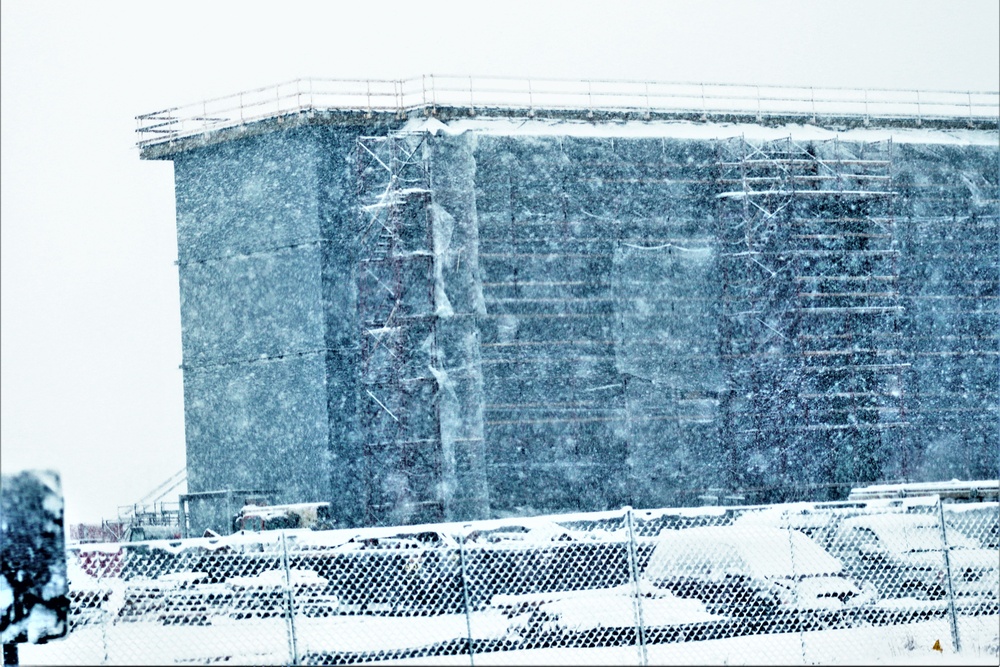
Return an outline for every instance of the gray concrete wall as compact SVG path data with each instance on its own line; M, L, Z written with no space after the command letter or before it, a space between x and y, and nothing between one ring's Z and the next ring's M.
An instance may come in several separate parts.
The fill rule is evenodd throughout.
M900 145L896 183L903 196L899 199L900 249L905 260L901 265L906 293L907 356L912 365L909 379L911 432L907 444L908 472L919 480L996 478L1000 467L1000 255L1000 160L997 147L976 147Z
M855 178L845 189L881 188L885 193L793 197L768 220L742 211L743 201L726 204L715 196L730 188L719 165L736 149L726 141L480 135L476 151L478 238L487 313L481 319L485 426L493 512L599 509L628 502L641 506L691 503L720 489L750 502L843 496L852 484L869 479L991 478L997 471L998 341L997 149L988 147L824 141L810 144L818 162L841 161ZM743 218L758 226L752 265L745 257ZM776 141L767 151L786 150Z
M357 522L363 510L358 488L359 443L355 418L357 337L355 258L350 244L353 236L351 151L355 136L328 128L303 128L200 148L174 156L176 189L189 490L193 493L245 488L277 489L280 501L322 501L342 493L346 501L338 505L344 521Z
M718 467L706 452L718 447L716 412L723 381L718 365L717 285L713 285L712 195L702 184L714 154L709 144L646 139L480 136L477 149L477 207L486 314L481 320L484 368L484 418L494 512L606 509L628 503L655 507L676 500L678 489L702 489L721 484Z
M996 147L830 141L810 142L803 168L841 161L857 183L878 183L886 192L853 196L816 193L760 203L774 210L765 216L741 199L716 196L733 188L733 160L745 152L794 150L783 143L658 137L535 135L478 132L426 135L417 158L427 173L427 194L411 193L398 206L405 259L380 265L381 276L363 272L356 192L366 191L353 130L320 125L242 139L175 154L190 491L230 488L282 488L285 501L333 500L342 526L641 506L838 498L859 482L995 477L998 467L1000 225ZM393 334L405 357L387 384L363 368L392 362L360 344L370 297L389 274L400 276L399 311L410 319ZM387 407L407 412L399 426L365 392L377 386ZM806 187L827 187L804 172Z

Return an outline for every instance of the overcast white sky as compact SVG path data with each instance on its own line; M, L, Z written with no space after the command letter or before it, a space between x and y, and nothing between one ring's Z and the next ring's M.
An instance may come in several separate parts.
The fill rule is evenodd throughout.
M2 86L0 320L0 464L5 475L25 468L52 468L62 473L68 524L116 517L118 506L137 501L185 464L179 310L172 163L140 161L134 145L135 114L302 77L345 78L403 78L427 73L933 89L996 91L1000 86L1000 4L997 0L675 1L564 1L526 0L402 2L222 2L178 0L157 3L4 0L0 8Z

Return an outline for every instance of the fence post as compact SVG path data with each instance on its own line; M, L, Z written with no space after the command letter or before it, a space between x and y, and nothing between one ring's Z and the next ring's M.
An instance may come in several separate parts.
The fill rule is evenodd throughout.
M792 570L793 579L798 580L798 574L796 570L795 550L793 541L791 525L789 519L789 509L784 509L781 514L782 518L781 525L786 532L788 539L789 557ZM801 655L804 664L809 664L807 657L807 649L804 629L805 625L803 621L803 611L797 608L796 617L799 625L797 633L799 640Z
M471 614L472 612L468 587L467 567L465 549L465 536L461 534L457 536L462 584L462 590L467 630L468 646L470 661L470 666L474 666L474 649L471 626Z
M113 623L112 608L115 591L111 590L107 599L101 602L102 612L101 619L101 625L102 657L103 659L102 664L109 664L109 655L108 636L109 626ZM98 574L96 578L99 585L106 574L104 567L102 565L98 570Z
M632 506L626 506L626 523L628 536L627 549L631 582L638 641L640 649L640 664L644 666L648 665L648 660L645 636L644 621L639 582L636 552L636 544L633 520L633 510Z
M945 567L945 571L948 587L949 609L949 617L953 648L956 652L960 652L960 639L957 624L955 605L955 596L952 581L952 574L950 566L950 560L949 547L943 509L943 504L940 496L938 496L938 510L941 532Z
M285 575L285 599L288 622L289 651L291 660L290 664L295 665L299 664L299 659L297 648L294 615L293 592L288 561L286 537L284 529L280 533L281 541L281 548L282 564Z

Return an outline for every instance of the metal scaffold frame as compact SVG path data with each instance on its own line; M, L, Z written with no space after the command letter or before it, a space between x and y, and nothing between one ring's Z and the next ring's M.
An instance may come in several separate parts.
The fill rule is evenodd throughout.
M741 139L719 143L716 168L723 282L722 354L731 368L733 387L727 401L725 433L731 449L729 465L732 486L742 488L794 486L792 463L807 440L826 439L830 455L823 478L854 481L878 478L878 454L905 433L904 376L909 364L904 361L896 225L895 220L891 141L847 146L835 140L817 146L787 139L755 145ZM770 468L754 466L755 453L772 464Z
M1000 93L993 91L955 91L874 89L619 80L579 80L433 74L407 79L298 79L136 116L139 149L228 128L237 128L266 119L313 118L331 110L363 114L367 119L381 113L405 119L411 112L435 115L450 109L466 117L512 110L530 117L569 112L584 119L621 114L641 120L680 115L702 120L739 116L751 119L797 118L816 123L826 119L856 119L866 125L873 120L899 120L914 126L943 121L960 125L994 127L1000 108Z
M440 436L433 391L435 379L430 372L435 356L434 269L428 165L423 157L425 134L394 133L387 136L359 137L356 144L357 194L359 220L358 243L358 303L360 330L361 386L358 399L364 452L367 523L374 525L418 519L432 521L442 519L442 506L434 491L440 475Z

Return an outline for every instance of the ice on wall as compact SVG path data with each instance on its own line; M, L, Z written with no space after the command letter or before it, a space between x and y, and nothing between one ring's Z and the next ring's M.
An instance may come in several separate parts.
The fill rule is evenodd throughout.
M433 236L433 252L436 260L434 265L435 277L434 291L435 315L440 318L454 316L454 311L448 298L444 277L444 269L445 265L454 261L451 256L454 252L451 247L455 221L453 217L438 204L432 204L431 208Z

